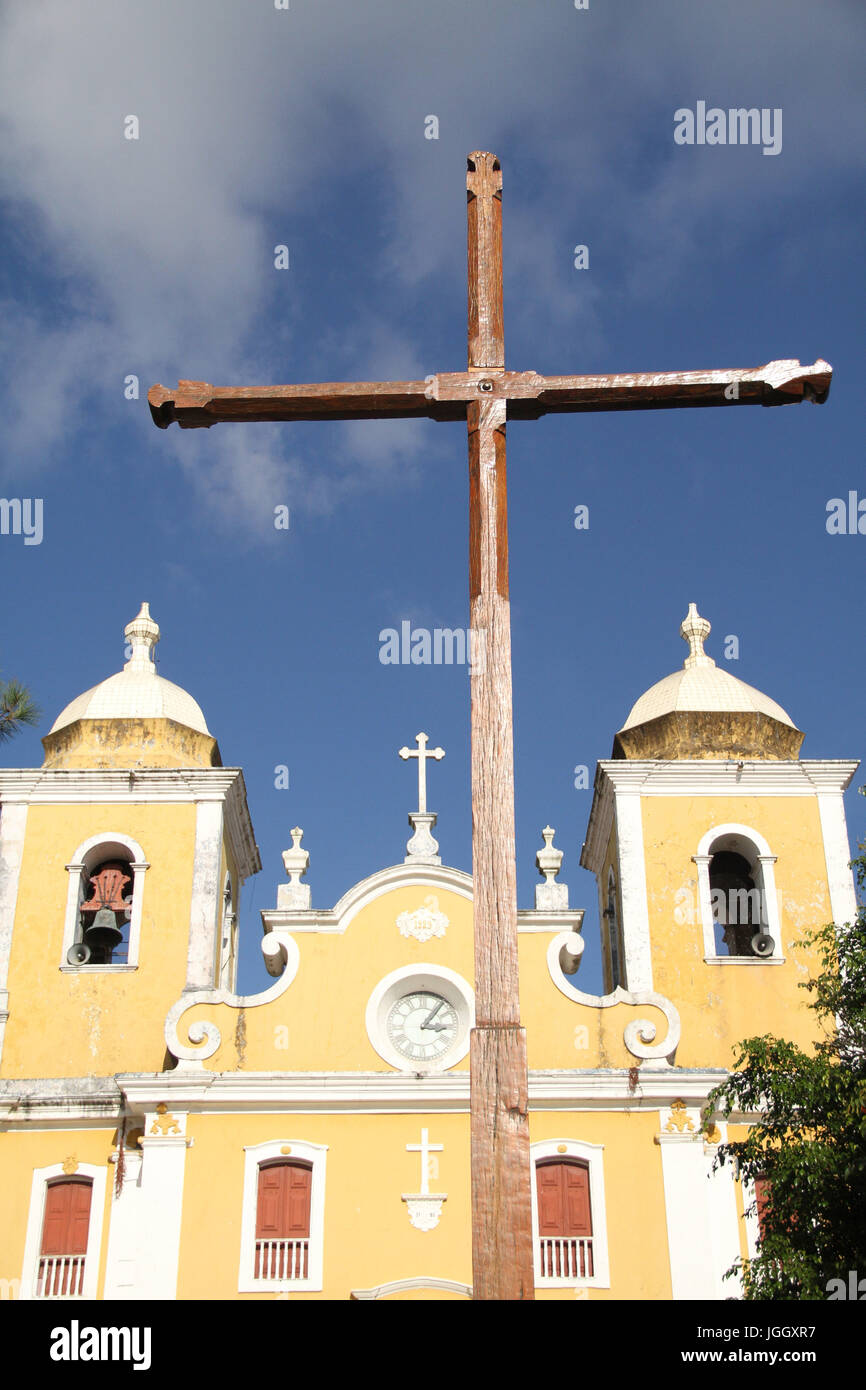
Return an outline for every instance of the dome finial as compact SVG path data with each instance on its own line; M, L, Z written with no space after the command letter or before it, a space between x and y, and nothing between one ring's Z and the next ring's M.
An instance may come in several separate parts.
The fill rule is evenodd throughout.
M687 615L680 627L680 635L689 645L689 654L684 662L684 669L690 669L697 666L715 666L715 661L704 652L704 643L711 630L711 623L700 616L695 603L690 603Z
M149 603L143 602L136 618L125 627L124 631L131 653L123 668L156 674L156 669L151 649L158 643L160 636L160 629L151 616L149 610Z

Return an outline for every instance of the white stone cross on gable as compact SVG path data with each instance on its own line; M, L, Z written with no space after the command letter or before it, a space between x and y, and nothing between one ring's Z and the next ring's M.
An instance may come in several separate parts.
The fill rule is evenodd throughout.
M418 759L418 796L419 800L418 813L426 813L426 761L429 757L440 761L445 755L445 751L440 747L433 749L427 750L428 736L423 732L416 735L417 750L411 750L405 746L399 750L399 756L405 760L411 757Z
M406 1152L419 1152L421 1156L421 1183L419 1195L429 1195L430 1160L430 1153L443 1151L443 1144L430 1144L428 1139L429 1131L426 1127L421 1129L421 1144L406 1144Z

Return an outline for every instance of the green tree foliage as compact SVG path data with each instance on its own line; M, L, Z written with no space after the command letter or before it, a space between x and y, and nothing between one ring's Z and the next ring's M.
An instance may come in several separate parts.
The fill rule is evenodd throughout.
M803 944L817 947L821 973L800 985L812 994L810 1005L819 1020L819 1038L810 1054L772 1034L748 1039L740 1045L733 1075L710 1094L705 1124L708 1129L714 1112L724 1118L737 1114L757 1117L745 1139L720 1145L716 1165L734 1161L742 1179L764 1179L760 1239L755 1260L738 1262L727 1275L741 1270L746 1300L826 1299L828 1282L856 1270L866 1276L866 953L866 909L860 908L855 923L827 926L807 933ZM866 845L860 845L861 856L853 862L861 895L866 887Z
M25 688L17 681L11 679L5 682L0 679L0 743L10 740L25 725L33 726L37 724L41 716L41 711Z

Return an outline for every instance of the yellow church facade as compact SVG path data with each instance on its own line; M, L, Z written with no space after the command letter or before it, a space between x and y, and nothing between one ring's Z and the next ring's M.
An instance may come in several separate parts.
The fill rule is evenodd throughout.
M156 674L152 651L160 633L145 606L125 631L132 653L123 670L71 702L46 737L43 768L0 771L0 1295L25 1299L458 1299L472 1297L468 1040L473 1021L472 877L441 862L424 794L427 736L418 735L419 805L402 861L375 870L331 908L313 907L302 830L293 829L273 907L263 912L262 952L274 984L255 996L236 995L241 884L261 868L240 769L222 767L218 747L193 697ZM808 1046L815 1028L800 985L818 966L799 941L807 928L856 913L843 799L857 763L799 759L802 737L780 705L718 668L703 648L710 629L692 605L680 631L690 647L684 666L640 697L598 770L581 862L598 881L605 994L581 989L582 911L570 906L551 827L542 832L535 906L518 911L521 1019L527 1031L536 1295L539 1300L716 1300L737 1295L724 1271L759 1238L754 1193L713 1160L728 1126L701 1127L708 1094L727 1074L739 1038L772 1031Z

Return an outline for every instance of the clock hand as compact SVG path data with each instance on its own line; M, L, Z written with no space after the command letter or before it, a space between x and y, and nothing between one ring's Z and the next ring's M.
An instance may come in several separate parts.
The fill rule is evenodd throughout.
M438 1026L430 1023L444 1003L443 999L438 1002L420 1025L421 1030L430 1028L436 1031L441 1031L442 1024Z

